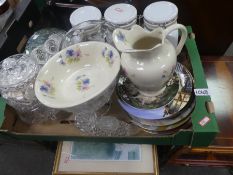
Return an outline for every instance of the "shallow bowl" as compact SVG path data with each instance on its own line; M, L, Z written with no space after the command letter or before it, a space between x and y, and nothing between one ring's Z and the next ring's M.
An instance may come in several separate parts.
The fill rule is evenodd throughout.
M108 101L115 86L116 78L120 69L120 57L118 51L110 45L106 43L90 41L91 42L84 42L73 45L62 50L52 57L41 69L36 79L35 86L35 94L39 101L45 105L52 108L64 109L71 112L79 110L83 110L85 106L87 111L89 105L90 109L94 109Z

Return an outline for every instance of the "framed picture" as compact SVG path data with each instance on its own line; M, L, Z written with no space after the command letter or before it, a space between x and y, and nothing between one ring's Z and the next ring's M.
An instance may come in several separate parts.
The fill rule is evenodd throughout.
M54 166L53 175L89 175L93 174L97 175L115 175L113 174L122 175L158 175L158 170L157 153L156 146L149 145L131 144L110 143L90 142L72 142L67 141L63 142L60 142L57 149Z

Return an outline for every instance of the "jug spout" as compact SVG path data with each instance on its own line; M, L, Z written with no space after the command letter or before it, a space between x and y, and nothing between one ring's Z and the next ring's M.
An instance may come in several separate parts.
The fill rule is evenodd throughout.
M131 30L120 29L120 28L114 30L113 35L113 41L115 45L118 50L124 53L145 52L153 50L162 45L164 41L163 36L163 29L161 28L159 28L151 32L148 31L144 29L140 26L138 25L134 25L131 29Z

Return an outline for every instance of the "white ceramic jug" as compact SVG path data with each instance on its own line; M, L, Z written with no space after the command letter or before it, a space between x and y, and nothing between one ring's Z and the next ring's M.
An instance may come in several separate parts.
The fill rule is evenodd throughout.
M114 30L113 35L113 39L114 43L118 50L122 52L121 57L121 65L126 74L133 84L135 84L141 93L147 96L153 96L160 95L166 87L166 84L172 76L175 69L177 60L177 56L181 51L183 47L187 37L187 31L184 25L178 24L174 24L165 29L161 28L157 28L150 32L137 25L133 26L131 30L118 29ZM181 32L181 38L176 48L172 45L170 41L165 38L172 31L177 30L178 28Z

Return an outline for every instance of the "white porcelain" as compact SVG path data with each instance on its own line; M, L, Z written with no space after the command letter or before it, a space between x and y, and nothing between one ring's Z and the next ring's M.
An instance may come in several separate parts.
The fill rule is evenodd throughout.
M176 31L172 31L172 32L168 34L166 38L172 43L175 48L178 44L179 33L178 30L174 30Z
M166 38L172 43L175 48L178 44L179 33L178 30L176 30L171 32L167 35L167 37ZM145 28L146 30L151 31L155 29L156 28L148 29L146 26Z
M175 31L170 32L167 36L166 38L172 43L175 48L178 44L178 40L179 34L178 30L173 30ZM155 29L156 28L158 28L158 26L155 27L148 24L145 24L145 21L144 23L144 28L149 31L151 31Z
M73 12L72 13L70 17L70 22L72 26L73 28L74 26L86 21L93 20L101 20L102 16L101 11L97 8L93 6L83 6L85 7L81 7L77 9ZM89 26L81 26L84 28L89 28Z
M133 6L129 4L121 3L117 4L115 4L107 8L104 14L104 16L107 26L106 36L106 40L109 44L114 45L112 39L112 35L113 31L117 28L128 29L126 30L131 29L132 26L136 24L137 20L137 9Z
M127 29L131 29L131 27L137 23L137 19L136 19L131 22L126 24L114 26L114 29L118 28Z
M147 30L151 31L158 27L161 27L165 28L173 24L177 23L178 11L178 9L176 5L170 2L166 1L160 1L151 4L146 7L143 13L144 21L144 26ZM176 31L173 31L167 35L167 39L176 47L178 43L178 30L174 30Z
M155 23L157 24L166 23L171 20L176 19L178 14L178 9L175 4L172 3L167 1L161 1L153 3L146 7L143 13L143 15L144 19L150 23L155 24Z
M131 30L118 29L114 30L113 35L113 39L114 43L118 50L122 52L121 57L121 65L127 76L136 86L142 94L150 96L158 95L164 91L166 83L167 83L171 77L175 69L177 60L177 56L181 51L183 47L187 37L187 31L184 25L179 24L175 24L165 29L157 28L151 32L149 32L141 27L137 25L133 26ZM160 41L150 48L141 49L137 49L133 48L134 44L141 39L146 37L156 39ZM172 45L170 41L166 39L167 34L176 29L180 29L182 34L179 44L176 48Z
M113 24L118 25L124 25L130 23L136 19L137 17L137 11L135 7L129 4L119 3L121 4L116 4L111 6L107 8L104 14L104 16L105 20Z
M0 6L2 6L6 1L7 0L0 0Z
M68 111L76 111L83 104L87 106L89 105L96 105L106 94L110 96L114 88L114 83L120 69L120 57L118 51L107 43L91 41L89 42L84 42L73 45L62 50L55 55L43 66L38 75L35 84L35 93L40 102L47 106L54 108L64 109ZM89 103L94 99L94 104ZM108 99L111 97L107 97L103 99Z
M137 20L136 18L135 20L134 20L131 22L126 24L120 25L118 25L106 22L107 26L106 37L106 42L112 45L115 45L113 44L112 35L113 31L117 28L121 28L123 29L130 30L132 26L136 24Z

